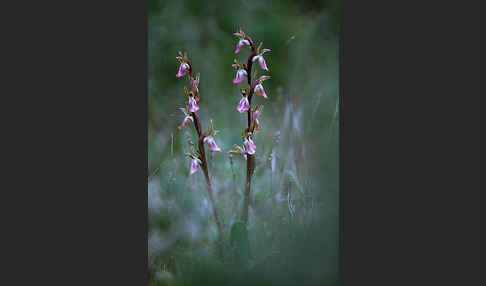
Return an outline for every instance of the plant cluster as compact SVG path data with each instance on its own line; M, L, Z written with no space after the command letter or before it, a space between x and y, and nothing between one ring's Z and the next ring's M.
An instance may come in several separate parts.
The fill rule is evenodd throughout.
M239 86L241 97L236 107L237 112L247 114L247 125L242 131L242 146L235 144L233 149L227 152L231 155L242 155L246 161L246 175L245 196L241 213L241 220L246 227L248 223L248 212L250 201L251 182L255 167L255 158L257 147L253 140L254 136L260 129L260 123L258 118L263 109L263 105L252 106L252 99L254 94L268 98L263 86L264 81L270 79L269 75L258 76L257 69L252 69L253 63L257 62L263 71L269 71L264 55L272 50L262 48L263 41L257 46L252 38L241 30L233 34L238 38L235 54L240 53L245 46L249 46L250 52L245 64L235 59L232 67L237 71L232 83ZM216 224L221 238L223 233L223 225L219 218L213 195L205 149L206 143L211 151L221 152L223 150L217 145L215 137L219 131L214 129L212 119L204 133L202 130L201 121L197 113L199 109L198 103L201 99L199 88L200 73L194 76L191 62L187 54L180 52L176 58L180 64L176 77L188 77L190 88L184 87L184 92L188 99L184 108L180 108L185 116L179 128L180 129L193 122L198 138L197 145L190 142L191 152L186 152L186 156L191 159L189 175L196 173L200 167L204 174ZM232 226L240 228L242 224L239 220ZM242 232L232 229L231 234ZM247 242L247 236L242 239Z

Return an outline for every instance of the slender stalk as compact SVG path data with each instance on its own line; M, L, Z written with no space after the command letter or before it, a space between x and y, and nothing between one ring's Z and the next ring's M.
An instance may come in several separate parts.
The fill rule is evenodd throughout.
M210 201L213 209L213 213L215 220L217 224L220 237L222 237L222 224L219 217L214 199L212 187L211 182L208 171L208 167L206 157L204 145L204 139L207 135L201 131L200 119L196 113L191 113L192 117L193 117L195 126L198 133L199 138L198 143L199 152L201 156L200 159L202 163L201 165L205 178L207 184Z
M207 135L206 132L202 133L202 128L199 116L194 112L189 113L193 119L194 125L198 135L198 147L200 155L199 159L201 160L201 167L203 171L205 178L207 186L209 196L211 204L213 210L213 214L217 225L220 239L222 239L223 227L219 217L214 199L212 187L210 178L208 170L208 166L206 158L204 143L204 139ZM190 69L189 67L189 79L192 80L193 78L192 70L192 66L189 62Z
M242 215L242 221L248 224L248 214L250 202L251 181L255 166L255 162L254 155L247 154L247 168L246 185L246 189L243 208ZM251 102L254 91L254 84L252 81L251 73L252 69L252 65L253 63L252 59L256 54L254 44L251 38L247 36L246 38L250 43L251 50L250 54L248 58L246 70L247 74L248 85L250 86L250 91L248 97L250 107L247 112L248 116L248 125L247 130L249 130L251 125L251 115L252 111L251 106Z

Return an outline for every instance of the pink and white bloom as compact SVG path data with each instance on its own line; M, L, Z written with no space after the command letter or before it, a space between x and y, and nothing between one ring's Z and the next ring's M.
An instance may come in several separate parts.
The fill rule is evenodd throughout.
M245 148L247 153L251 155L255 154L256 150L256 146L250 137L246 138L245 137L244 144Z
M209 137L205 137L203 141L206 143L208 143L210 150L215 151L221 152L222 150L217 145L213 137L211 136L207 136Z
M188 115L184 118L184 119L182 123L178 128L180 129L185 126L189 123L193 121L193 120L192 116Z
M189 64L188 64L184 62L182 62L179 68L179 70L177 74L176 73L176 77L181 77L185 75L189 69L190 68Z
M195 112L200 109L199 108L195 99L191 96L190 98L189 96L189 112Z
M245 69L239 69L236 74L235 79L233 81L234 84L237 84L243 81L245 76L247 76L247 73Z
M190 81L191 87L193 87L197 88L199 83L199 73L195 78L191 78Z
M249 101L248 101L247 97L243 96L241 100L240 101L237 106L237 110L241 113L248 111L248 110L250 107Z
M199 82L200 74L198 73L195 78L190 77L190 82L191 88L193 91L194 95L197 100L199 100L199 92L198 88Z
M262 69L268 71L268 66L267 68L266 63L264 59L262 54L261 54L254 56L252 59L252 60L254 63L257 59Z
M262 84L260 83L259 83L255 86L254 91L257 95L260 95L264 97L264 98L268 98L265 92Z
M201 162L202 161L197 158L193 158L192 163L191 161L190 175L195 174L193 173L197 172L199 165Z
M235 54L238 54L239 53L241 49L245 44L249 46L250 44L250 42L248 40L244 39L240 39L239 42L238 42L236 47Z

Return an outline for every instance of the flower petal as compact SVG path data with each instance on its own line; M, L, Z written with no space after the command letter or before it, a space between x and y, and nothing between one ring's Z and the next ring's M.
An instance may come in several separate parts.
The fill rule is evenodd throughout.
M222 151L217 145L213 137L211 136L207 136L209 137L205 137L204 140L205 143L208 143L210 150L215 151L221 152Z
M185 126L189 123L193 121L193 120L192 116L189 115L185 117L181 125L177 127L180 129Z
M265 92L262 84L257 84L255 87L254 92L258 95L260 95L264 97L264 98L268 98Z
M247 99L244 95L240 101L237 106L237 110L241 113L245 112L250 108L248 99Z
M195 173L196 172L197 172L199 165L200 160L196 158L194 158L191 163L190 174L191 175Z
M243 81L244 80L244 76L247 75L247 74L246 70L242 69L239 69L236 74L235 79L233 81L234 84L237 84Z
M189 112L197 112L195 111L199 110L199 106L198 106L196 101L193 97L189 97Z
M259 63L262 69L268 71L268 68L267 67L264 59L263 56L260 56L259 61Z
M237 44L235 52L235 54L238 54L239 53L241 49L245 44L248 45L250 44L248 40L241 39Z
M255 154L256 150L256 146L250 137L249 138L245 138L244 143L245 148L247 153L251 155Z
M189 65L186 63L181 63L181 65L180 65L178 73L177 72L176 77L181 77L185 75L189 68Z

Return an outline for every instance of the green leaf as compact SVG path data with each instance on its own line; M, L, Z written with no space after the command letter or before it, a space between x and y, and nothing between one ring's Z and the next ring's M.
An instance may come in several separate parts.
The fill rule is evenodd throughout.
M257 54L260 54L261 48L263 44L263 42L260 42L260 43L257 49Z

